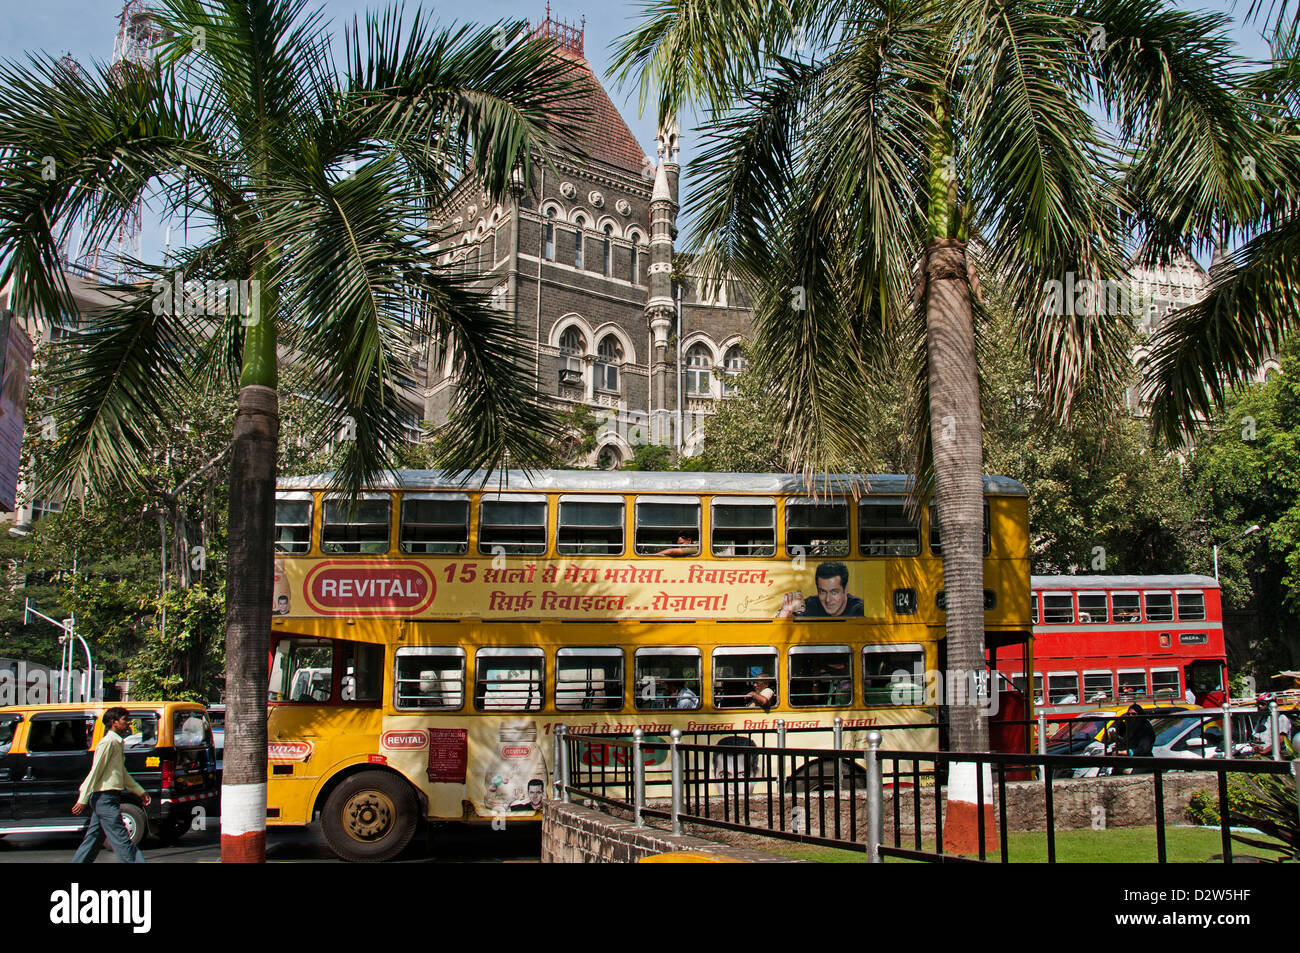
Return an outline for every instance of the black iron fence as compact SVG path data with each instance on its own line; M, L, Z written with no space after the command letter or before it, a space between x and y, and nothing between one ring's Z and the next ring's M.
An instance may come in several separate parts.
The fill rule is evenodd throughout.
M642 736L570 734L561 725L555 734L556 794L564 801L582 800L625 810L639 826L658 818L678 833L691 824L861 852L873 863L888 857L929 861L1012 861L1008 833L1009 784L1018 787L1021 801L1033 801L1040 787L1047 863L1057 862L1057 801L1080 769L1149 775L1157 863L1168 862L1165 785L1168 774L1193 770L1215 774L1222 860L1230 863L1233 855L1228 775L1288 775L1299 792L1296 763L1262 759L1185 759L1105 755L973 754L881 748L881 729L868 731L866 749L792 747L785 732L754 741L733 730L722 744L701 743L674 729L669 740ZM945 847L946 796L956 764L973 783L974 849L960 855ZM895 744L918 726L899 726L889 730Z

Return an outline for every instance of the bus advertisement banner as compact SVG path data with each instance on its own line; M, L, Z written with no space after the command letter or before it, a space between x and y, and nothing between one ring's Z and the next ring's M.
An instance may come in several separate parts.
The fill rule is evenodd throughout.
M892 612L891 594L885 588L885 564L880 561L807 561L806 565L738 560L725 565L681 559L646 560L611 565L610 561L404 559L356 558L276 559L273 613L290 617L539 619L600 620L655 617L673 619L771 619L784 609L799 618L856 617L888 619Z

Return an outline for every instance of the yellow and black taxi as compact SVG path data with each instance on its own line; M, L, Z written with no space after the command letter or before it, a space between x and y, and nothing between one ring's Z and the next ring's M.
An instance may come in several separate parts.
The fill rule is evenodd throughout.
M219 790L213 736L205 708L199 703L146 701L0 706L0 834L73 832L81 830L86 819L71 814L81 784L89 772L95 748L106 730L102 716L110 707L121 706L129 712L130 728L124 743L125 768L151 797L147 808L128 792L122 795L122 816L134 844L151 835L165 843L216 818Z

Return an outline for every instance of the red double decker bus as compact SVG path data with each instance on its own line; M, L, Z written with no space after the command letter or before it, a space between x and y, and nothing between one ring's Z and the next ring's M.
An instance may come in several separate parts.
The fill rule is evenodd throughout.
M1219 584L1213 578L1199 575L1089 576L1032 576L1031 611L1034 635L1032 689L1035 707L1061 714L1104 705L1155 702L1218 705L1226 701L1226 655ZM1023 671L1010 676L1019 686L1026 684Z

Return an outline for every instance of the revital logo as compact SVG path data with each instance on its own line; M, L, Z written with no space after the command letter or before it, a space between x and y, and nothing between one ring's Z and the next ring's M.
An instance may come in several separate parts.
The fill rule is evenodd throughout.
M152 891L145 889L82 889L74 881L68 890L55 890L51 895L50 923L57 925L130 925L136 934L151 932Z
M415 750L425 748L428 744L428 734L422 729L412 729L410 730L392 730L386 731L381 735L380 746L392 750Z
M306 601L313 611L326 615L364 614L369 615L406 615L422 611L432 603L436 592L436 584L432 576L420 565L330 560L314 566L306 578L304 586Z
M303 762L311 755L313 748L311 743L299 741L297 742L274 742L268 743L268 760L278 761Z

